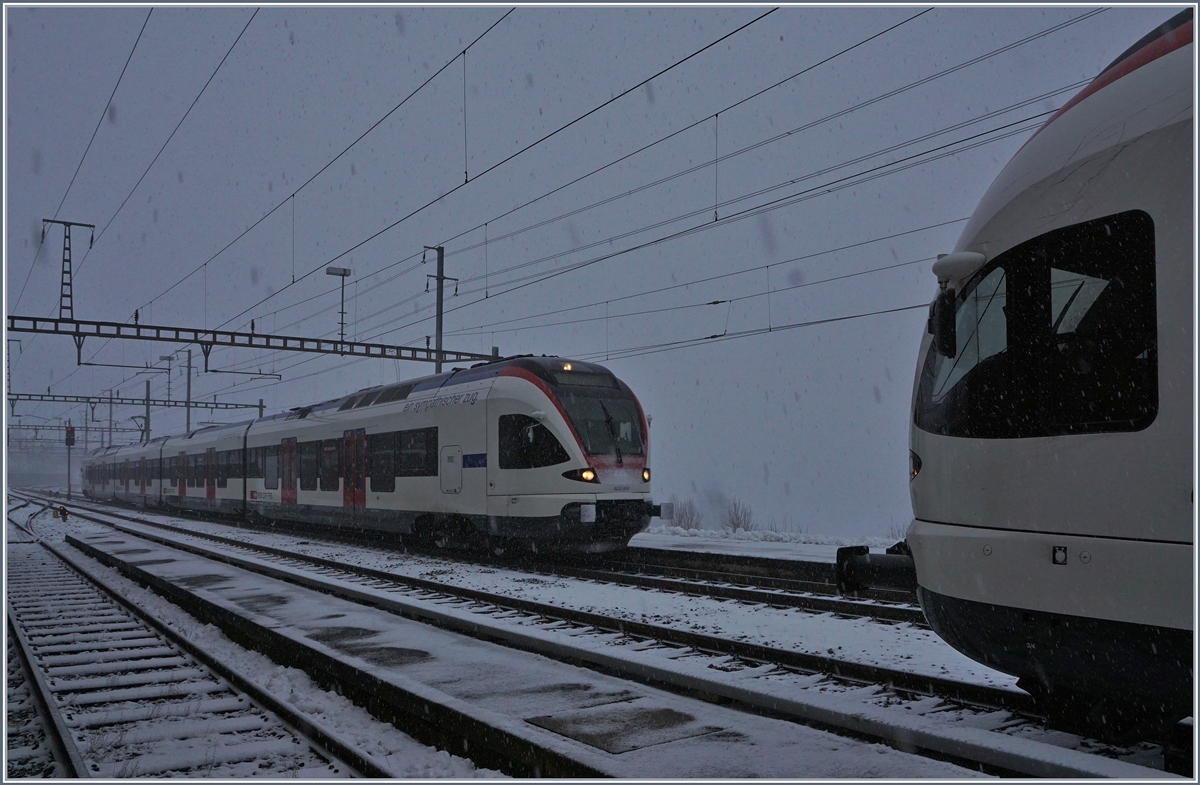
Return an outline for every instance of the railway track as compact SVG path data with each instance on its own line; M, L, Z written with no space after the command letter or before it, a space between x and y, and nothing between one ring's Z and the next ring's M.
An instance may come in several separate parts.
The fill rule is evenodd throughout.
M386 776L381 770L177 636L158 626L94 584L40 543L8 543L8 614L11 665L15 656L20 667L9 671L9 774L53 770L55 776L112 778L133 776L294 777L334 778L359 775Z
M10 780L28 778L63 778L67 776L64 764L66 757L54 735L47 731L45 711L39 708L31 675L17 645L16 637L10 633L7 638L6 699L7 731L6 746L6 778Z
M612 672L743 706L916 748L1000 772L1039 776L1077 776L1084 771L1096 776L1108 766L1122 767L1125 763L1076 752L1028 742L1030 733L1036 735L1037 723L1012 715L1024 708L1022 694L972 687L962 696L963 684L943 685L927 678L877 669L857 671L838 662L798 663L787 654L682 632L568 612L560 608L490 596L265 548L210 535L186 532L161 524L154 525L169 536L109 521L119 531L254 571L489 639L575 661L583 661ZM576 637L608 633L633 642L645 652L666 649L673 660L702 664L681 673L677 666L660 667L644 659L636 663L595 649L547 645L547 637L562 637L561 632ZM779 678L806 681L814 693L800 700L708 680L713 669L729 672L769 670ZM860 693L869 684L868 699L849 715L819 700L821 692ZM905 709L920 705L922 715L958 718L957 724L895 722ZM980 725L1002 728L1002 733L976 731ZM1063 754L1073 762L1065 767L1054 755ZM553 634L530 635L533 627L544 633L555 629ZM197 538L214 545L194 545ZM1129 771L1152 772L1139 766ZM1022 753L1012 747L1030 746ZM892 710L874 713L881 706Z
M531 556L521 560L509 559L500 563L504 568L536 575L551 575L659 590L723 600L732 600L841 616L868 618L887 623L905 623L927 629L925 617L915 603L915 595L888 591L866 591L851 599L838 596L832 564L706 554L674 554L657 549L631 548L622 556L592 564L571 558ZM375 534L340 531L332 533L310 526L276 526L239 521L239 527L273 533L295 530L297 535L333 542L344 542L366 547L379 547L379 538ZM475 565L482 562L461 552L406 542L404 549L446 560ZM230 519L202 516L188 510L188 516L228 526ZM144 518L110 511L105 512L135 522L146 522Z

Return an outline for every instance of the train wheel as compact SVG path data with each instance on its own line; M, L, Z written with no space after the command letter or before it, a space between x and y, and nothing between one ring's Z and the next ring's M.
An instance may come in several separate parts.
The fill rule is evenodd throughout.
M501 560L505 559L512 551L512 550L506 538L496 537L489 537L487 541L487 548L489 553L494 559Z
M440 550L448 548L452 541L448 528L443 525L439 525L433 531L430 539L435 548Z

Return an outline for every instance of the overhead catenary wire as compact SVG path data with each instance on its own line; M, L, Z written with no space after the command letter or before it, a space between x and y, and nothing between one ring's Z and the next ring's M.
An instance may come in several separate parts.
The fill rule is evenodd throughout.
M780 209L792 203L857 185L864 182L901 171L952 155L1032 129L1032 127L1018 127L992 139L978 139L992 132L986 132L967 138L975 141L964 149L943 149L954 145L948 145L887 164L833 182L842 184L831 187L828 183L808 190L798 195L794 194L763 205L749 208L722 220L719 224L705 223L682 230L673 234L608 254L548 273L534 280L519 284L493 295L501 294L531 285L545 279L578 269L621 255L712 228L716 226L727 226L733 222L757 215L766 210ZM416 325L430 317L425 318L394 328L377 332L366 340L376 340L392 332ZM1048 111L1000 128L1005 128L1037 119L1053 110ZM315 360L317 358L306 358L284 368L284 370ZM910 160L940 150L940 154L925 160ZM455 308L448 309L447 313L460 310L480 301L476 300ZM894 167L898 163L905 163L900 167ZM473 293L478 290L472 290L466 293ZM879 171L891 168L891 171Z
M341 151L312 174L288 196L206 260L169 287L139 307L143 310L198 273L206 270L207 266L273 214L285 204L291 203L292 238L291 242L292 274L292 284L296 283L295 270L295 196L341 158L388 118L403 106L458 58L457 54L430 76L364 131ZM510 15L516 8L511 8L475 38L466 48L473 46ZM97 356L108 344L108 339L89 356L89 361Z
M444 199L469 184L488 174L578 123L655 79L689 61L775 12L778 8L772 9L715 40L611 98L488 167L467 182L457 185L317 266L298 279L297 283L315 274L329 264L342 258ZM241 317L295 284L288 284L223 322L220 327Z
M193 270L147 302L148 304L164 296L186 281L248 234L290 200L293 202L293 234L294 232L294 197L341 158L381 124L397 111L458 59L461 55L457 54L414 89L404 98L370 126L340 152L317 170L295 189L290 196L280 202ZM476 44L493 29L506 19L516 8L511 8L478 36L468 45L467 50ZM293 268L293 284L296 281Z
M255 18L260 9L256 8L205 83L197 95L130 191L96 237L96 242L99 242L137 189L158 160L216 76ZM80 272L90 253L90 248L75 270L77 276Z
M101 113L95 128L55 212L52 218L57 219L66 200L88 154L107 113L117 90L122 81L147 25L154 8L150 9L146 16L119 76ZM33 270L45 244L43 241L38 246L16 301L11 310L15 311L19 306Z
M1055 25L991 51L832 114L719 157L714 163L742 154L866 107L951 74L1095 16L1106 9L1099 9ZM493 242L504 240L580 213L699 170L710 164L704 163L625 192L494 238ZM719 110L724 113L824 63L927 13L928 9L918 14L864 39L774 84ZM490 220L495 221L565 188L695 126L708 120L705 118L657 140L637 150ZM985 118L1056 95L1084 84L1085 80L986 115ZM376 275L415 258L417 253L367 275ZM447 257L476 249L480 244L475 244L447 253ZM282 308L287 309L326 295L321 293ZM442 242L443 245L480 227L476 226ZM393 280L417 267L413 266L388 280Z
M485 282L486 280L486 273L485 275ZM485 241L486 243L486 240ZM485 290L486 292L486 289Z
M1081 81L1049 91L984 114L885 148L815 171L773 187L778 188L824 174L892 152L1010 112L1078 88L1087 82ZM487 294L487 282L489 275L498 275L525 267L533 266L585 250L609 244L618 239L624 239L635 234L697 215L704 211L698 210L665 221L645 226L624 234L606 237L592 243L572 248L502 269L493 273L485 267L485 294ZM677 177L678 173L659 179L538 223L535 227L544 226L563 217L574 216L592 207L609 203L619 198L666 182ZM326 296L329 292L321 292L269 313L277 313ZM368 292L398 278L419 266L416 264L368 288ZM371 277L415 258L417 253L365 276ZM761 147L760 141L728 154L722 158L730 158L750 149ZM415 296L389 302L386 311L411 301ZM315 314L311 314L285 326L289 327L327 311L326 307ZM509 238L529 229L518 229L497 239ZM683 171L687 174L698 170L709 164L702 164ZM724 204L731 205L755 193L729 200ZM470 283L479 280L481 276L463 278L463 283ZM776 140L789 136L789 132L775 136ZM368 319L382 312L378 311L367 315ZM805 125L809 127L820 122L819 120ZM479 248L479 243L464 250Z

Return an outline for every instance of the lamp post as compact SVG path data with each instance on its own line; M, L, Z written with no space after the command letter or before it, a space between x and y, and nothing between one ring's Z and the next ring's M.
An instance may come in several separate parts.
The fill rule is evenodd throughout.
M352 274L352 270L349 268L331 266L326 268L325 274L341 278L341 302L340 317L339 348L344 354L344 348L342 345L344 341L345 314L344 301L344 288L346 279Z

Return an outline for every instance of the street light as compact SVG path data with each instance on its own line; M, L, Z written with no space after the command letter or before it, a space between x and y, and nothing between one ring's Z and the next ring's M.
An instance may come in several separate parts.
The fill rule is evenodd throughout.
M333 266L328 266L325 271L327 275L335 276L341 278L341 307L340 314L341 318L340 323L340 342L344 343L345 312L344 305L344 291L345 281L352 273L352 269ZM344 355L344 348L339 344L339 348Z

